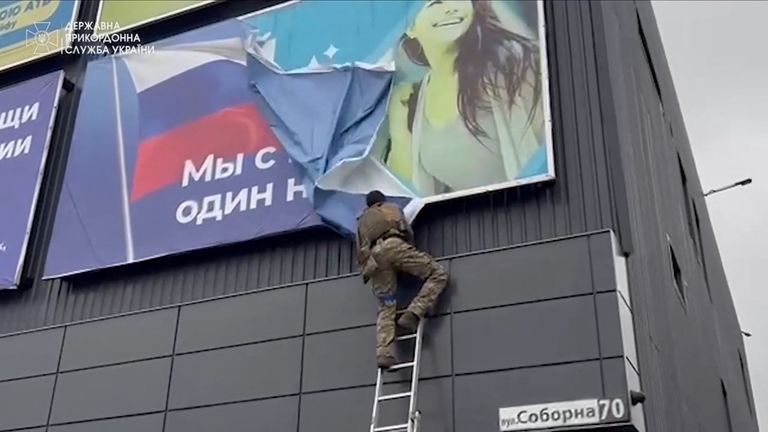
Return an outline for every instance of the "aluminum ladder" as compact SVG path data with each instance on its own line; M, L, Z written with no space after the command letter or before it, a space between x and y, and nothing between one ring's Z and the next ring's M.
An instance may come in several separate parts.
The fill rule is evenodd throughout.
M415 339L413 360L408 362L399 363L394 365L386 371L378 367L374 399L372 418L370 432L418 432L421 413L417 409L417 403L419 375L424 323L427 319L421 319L419 323L415 334L412 334L396 337L395 341L401 341ZM379 411L379 403L384 401L395 400L409 398L408 419L406 423L399 424L388 426L377 426ZM381 394L383 383L383 373L408 368L412 369L410 388L407 392L384 395Z

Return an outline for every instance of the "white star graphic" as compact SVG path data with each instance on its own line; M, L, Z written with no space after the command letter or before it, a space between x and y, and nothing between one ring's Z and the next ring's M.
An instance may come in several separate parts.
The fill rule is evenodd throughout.
M332 59L339 50L340 49L336 48L332 43L327 50L323 53L329 58Z
M310 68L319 68L320 66L320 65L315 56L313 56L308 66Z

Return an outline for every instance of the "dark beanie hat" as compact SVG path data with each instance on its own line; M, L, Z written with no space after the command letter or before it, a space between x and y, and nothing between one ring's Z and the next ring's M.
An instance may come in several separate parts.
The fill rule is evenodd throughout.
M378 190L373 190L366 195L366 202L369 207L377 203L383 202L387 199L386 198L382 192Z

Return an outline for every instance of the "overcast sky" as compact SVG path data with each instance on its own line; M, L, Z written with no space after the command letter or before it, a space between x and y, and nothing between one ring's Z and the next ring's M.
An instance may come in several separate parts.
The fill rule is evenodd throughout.
M655 0L653 4L701 180L705 191L749 177L753 178L753 184L712 195L706 199L741 326L754 336L745 340L760 428L768 432L768 283L768 177L766 170L768 155L768 2L752 1L687 1Z

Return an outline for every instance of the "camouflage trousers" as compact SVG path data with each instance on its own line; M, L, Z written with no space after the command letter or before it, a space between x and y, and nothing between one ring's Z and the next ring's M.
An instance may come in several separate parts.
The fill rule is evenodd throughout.
M377 319L377 356L389 355L395 338L395 323L397 303L395 297L397 286L397 274L401 272L413 275L425 281L417 295L411 302L407 309L422 319L435 304L438 297L447 285L447 271L428 254L417 249L412 245L397 237L391 237L376 244L371 251L371 257L375 262L376 269L371 273L371 280L374 294L379 300L379 305Z

